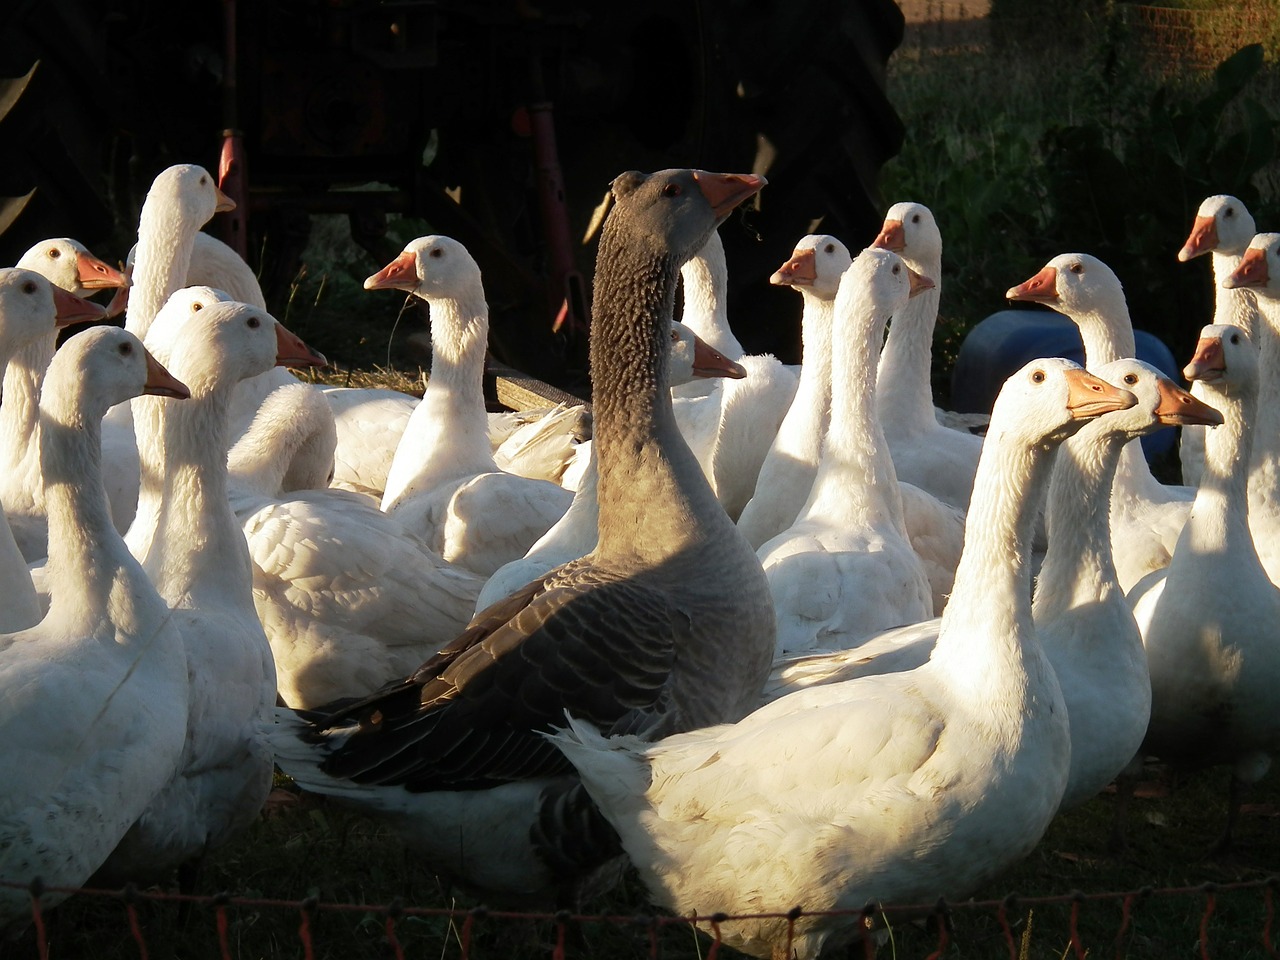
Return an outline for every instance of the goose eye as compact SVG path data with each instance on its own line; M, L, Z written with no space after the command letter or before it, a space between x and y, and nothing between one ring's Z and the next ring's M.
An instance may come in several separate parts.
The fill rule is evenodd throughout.
M201 176L199 179L199 184L203 186L208 182L207 177Z
M132 352L132 345L128 342L123 342L117 347L118 351L121 356L129 356Z
M1231 337L1231 342L1234 344L1238 344L1240 341L1239 335L1234 333Z
M437 247L432 249L429 253L429 257L437 259L443 257L443 250Z
M679 342L679 335L677 331L673 330L671 333L671 338L673 343Z
M894 264L892 268L892 273L896 275L900 274L901 270L900 265Z
M247 326L251 329L258 329L261 325L260 319L256 316L250 316L247 321Z
M1226 219L1234 216L1234 209L1230 207L1224 209L1223 215Z
M57 247L51 248L48 252L49 257L55 260L61 257L61 252Z
M204 304L200 301L196 301L191 304L191 312L198 312L204 308Z
M918 224L920 221L920 214L915 214L912 218L912 222Z
M824 248L824 252L829 254L834 252L834 244L827 244Z
M1071 264L1070 271L1075 274L1080 274L1084 272L1084 268L1082 264L1078 262Z
M1133 385L1137 383L1138 379L1137 375L1131 373L1124 376L1123 381L1129 385Z
M23 293L29 294L33 294L36 292L37 286L34 281L29 280L24 282L21 288Z
M680 185L675 183L669 183L663 186L661 193L664 197L677 197L681 195L683 191Z
M1044 371L1037 369L1031 373L1031 381L1036 384L1043 383L1047 377Z

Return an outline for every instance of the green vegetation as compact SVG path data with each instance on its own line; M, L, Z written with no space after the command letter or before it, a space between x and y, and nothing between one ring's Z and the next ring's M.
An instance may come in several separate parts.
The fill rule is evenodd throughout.
M963 336L973 324L1006 305L1002 294L1060 252L1089 252L1106 261L1124 282L1135 326L1158 335L1179 358L1193 347L1197 332L1211 315L1212 295L1206 264L1179 264L1175 258L1202 199L1218 192L1236 195L1250 208L1262 231L1277 222L1280 200L1277 177L1275 93L1280 86L1273 21L1268 21L1266 39L1224 52L1220 63L1206 68L1196 53L1218 53L1228 37L1228 12L1251 24L1261 9L1276 10L1271 0L1219 6L1202 30L1173 34L1149 25L1150 8L1095 2L1073 4L1064 15L1036 21L1030 14L1044 5L996 1L994 39L980 44L903 45L890 65L890 90L908 129L905 147L884 169L880 188L886 204L910 198L931 206L944 235L944 286L935 357L935 381L939 396L946 397L951 366Z

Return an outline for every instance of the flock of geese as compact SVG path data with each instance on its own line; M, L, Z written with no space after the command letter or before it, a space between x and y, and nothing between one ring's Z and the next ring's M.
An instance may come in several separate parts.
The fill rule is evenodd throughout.
M581 905L634 866L654 903L682 915L728 913L718 935L751 956L806 959L865 930L841 909L962 897L1030 852L1055 816L1117 783L1116 845L1124 842L1127 791L1146 757L1192 768L1231 766L1226 844L1246 786L1264 775L1280 739L1271 693L1280 671L1280 281L1280 234L1261 234L1235 197L1205 199L1178 259L1211 255L1217 304L1184 371L1190 392L1137 358L1124 291L1109 266L1081 252L1058 255L1007 297L1049 305L1079 325L1088 365L1038 358L1007 378L981 435L930 395L931 345L941 294L941 231L923 203L895 203L871 245L855 254L833 235L806 235L769 280L802 298L802 364L746 354L728 323L720 224L766 185L763 177L683 169L618 175L599 241L592 309L592 437L572 441L567 410L523 418L486 412L481 388L489 318L479 267L459 242L423 236L365 282L368 291L399 290L430 304L433 361L422 400L392 391L313 386L289 372L326 361L271 316L249 267L201 227L232 204L203 167L181 163L154 179L124 272L70 239L45 240L0 274L0 495L7 523L0 523L0 748L7 773L0 813L0 929L14 936L31 920L26 884L194 883L200 861L259 817L277 767L302 786L389 820L429 869L494 904ZM1185 486L1157 482L1140 450L1142 436L1179 425ZM124 325L96 324L55 346L60 328L124 311ZM112 308L86 299L110 287Z

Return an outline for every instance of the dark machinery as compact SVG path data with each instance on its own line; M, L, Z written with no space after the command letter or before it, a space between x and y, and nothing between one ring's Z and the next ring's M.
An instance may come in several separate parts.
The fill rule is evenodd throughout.
M0 262L10 263L41 236L68 234L104 251L128 249L143 194L156 172L173 162L222 163L226 186L243 204L222 234L258 269L272 308L287 294L315 213L343 213L376 268L395 254L384 233L388 215L410 214L465 243L481 265L491 306L492 349L496 359L555 384L581 387L586 379L593 218L613 176L624 170L682 166L765 172L770 182L757 207L722 227L731 276L729 307L736 331L748 349L798 359L798 298L765 282L801 236L816 229L840 235L852 248L870 242L880 222L877 173L901 145L902 127L884 92L885 64L902 37L903 17L893 0L766 2L755 0L661 0L621 5L576 0L190 0L17 0L0 41L0 108L0 199Z

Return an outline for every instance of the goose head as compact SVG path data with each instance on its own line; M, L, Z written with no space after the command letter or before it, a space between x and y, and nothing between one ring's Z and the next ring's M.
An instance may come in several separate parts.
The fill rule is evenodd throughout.
M871 245L896 252L913 265L940 264L942 249L941 234L931 210L923 204L909 201L894 203L887 212L880 232Z
M58 287L79 296L85 296L99 289L127 287L129 281L125 274L94 255L80 242L70 238L50 238L41 241L29 248L18 261L16 266L36 271Z
M195 285L176 290L161 308L146 333L145 343L149 352L163 364L168 364L173 351L183 339L183 333L188 323L200 312L217 303L234 302L229 293L209 286Z
M411 293L423 300L439 299L456 296L469 285L481 283L481 270L463 244L447 236L432 235L412 239L394 260L364 281L364 290L395 289Z
M769 282L774 285L802 288L821 300L831 301L835 299L841 278L852 262L852 257L846 245L834 236L812 234L804 237L797 243L790 259L771 275Z
M682 264L706 246L715 230L739 204L755 194L768 183L764 177L751 174L725 174L684 168L663 170L648 174L630 170L617 176L611 183L612 207L607 218L616 225L625 220L629 242L649 251L669 255Z
M266 372L276 365L303 366L323 366L324 358L309 349L303 341L259 307L235 301L221 301L209 304L189 318L182 335L170 351L166 363L179 373L194 395L201 396L224 384L232 384Z
M56 285L34 270L14 267L0 269L0 337L10 349L16 349L64 326L99 319L104 315L103 309L98 305L82 299Z
M1190 234L1177 255L1179 261L1184 262L1213 251L1231 255L1239 255L1247 248L1256 230L1254 219L1242 202L1231 195L1214 195L1203 200L1197 212Z
M1135 406L1138 402L1134 394L1086 372L1079 364L1064 358L1041 358L1029 362L1006 380L994 404L988 437L1010 435L1027 446L1060 442L1076 432L1087 422L1106 413Z
M1259 355L1245 331L1233 325L1219 324L1203 326L1192 358L1183 369L1183 375L1189 380L1198 382L1218 391L1255 387L1259 374Z
M100 420L109 407L143 394L183 399L190 397L190 391L148 352L137 337L121 328L110 326L99 326L87 329L69 338L56 353L49 366L41 396L41 409L59 421L68 422L58 415L72 410L85 421Z
M170 166L157 175L148 191L143 211L153 212L162 211L165 217L179 216L184 222L202 225L208 222L216 213L234 211L236 203L219 188L216 180L204 167L197 164L184 163Z
M671 335L672 340L669 378L671 386L681 385L698 378L719 378L742 379L748 375L746 369L711 346L686 325L673 320Z
M1107 315L1127 315L1122 284L1112 269L1096 257L1083 253L1069 253L1056 256L1031 278L1005 292L1008 300L1043 303L1062 313L1074 316L1084 313L1103 313Z
M1235 270L1221 284L1227 289L1248 288L1256 291L1259 295L1268 299L1280 298L1280 233L1262 233L1254 235Z
M836 302L836 313L843 314L852 309L852 302L856 299L877 318L887 323L888 317L900 310L909 298L933 287L933 281L917 273L909 267L897 253L877 247L867 247L856 257L842 278Z
M1136 439L1167 425L1220 425L1223 421L1222 414L1175 383L1154 366L1135 358L1124 358L1102 365L1095 372L1098 377L1133 394L1138 400L1133 407L1112 412L1099 419L1099 423L1105 421L1107 429L1128 439Z

